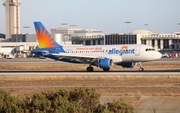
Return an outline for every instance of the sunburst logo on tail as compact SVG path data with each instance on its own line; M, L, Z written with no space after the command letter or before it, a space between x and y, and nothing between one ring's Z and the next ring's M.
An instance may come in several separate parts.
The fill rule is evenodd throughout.
M42 28L42 25L39 30L36 26L36 35L37 35L40 48L55 48L58 47L54 45L55 40L54 39L48 32L47 30Z

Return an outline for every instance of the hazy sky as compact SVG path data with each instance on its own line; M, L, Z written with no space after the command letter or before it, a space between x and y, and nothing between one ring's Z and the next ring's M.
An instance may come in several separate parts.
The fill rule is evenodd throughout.
M36 21L41 21L47 29L54 28L62 27L61 23L65 23L69 24L65 27L72 25L77 25L77 27L84 29L90 28L94 29L101 30L105 33L117 33L130 32L135 30L146 29L158 33L172 33L180 31L180 25L177 24L180 23L180 0L21 0L22 5L21 6L20 16L21 20L20 19L21 25L21 33L27 32L35 33L33 22ZM5 33L5 7L0 2L0 33ZM29 26L32 27L28 29L23 28L23 26ZM130 21L130 24L125 24L126 21ZM148 23L148 26L143 25ZM2 3L5 0L1 0Z

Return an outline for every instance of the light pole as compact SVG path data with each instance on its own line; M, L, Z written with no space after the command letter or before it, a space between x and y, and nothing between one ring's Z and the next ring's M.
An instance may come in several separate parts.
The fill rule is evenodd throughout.
M63 32L65 31L65 26L68 24L66 23L61 23L62 26L64 26L62 34L63 34L63 39L61 40L64 40L64 45L65 43L65 38L68 33L68 30L67 32Z
M68 24L66 23L61 23L61 25L66 26Z
M69 25L74 28L74 27L78 25Z
M144 25L147 31L147 28L148 24L144 24Z
M24 26L22 27L26 29L26 34L29 34L28 33L28 29L32 27L29 26ZM27 39L27 35L24 37L26 37L25 40L26 41L28 46L29 46L28 43L29 40Z
M129 43L129 37L128 28L128 24L132 23L129 21L127 21L123 23L127 24L127 33L126 33L128 36L128 45Z
M28 33L28 28L32 28L29 26L23 26L23 28L27 29L26 32L27 35Z
M14 27L16 30L16 37L15 41L17 44L17 40L18 28L20 27ZM17 45L16 44L16 46L17 46Z
M76 27L78 25L73 25L75 24L69 26L73 27L72 28Z
M73 29L73 33L70 33L69 40L71 40L72 43L72 34L74 34L74 30L75 32L74 27L78 26L76 25L70 25Z
M16 46L15 48L16 52L16 58L17 56L17 38L18 30L16 30L16 40L15 38ZM18 29L20 27L15 27L13 28Z
M128 24L132 23L129 21L127 21L123 23L127 24L127 33L128 31Z
M74 27L78 25L70 25L73 29L73 34L74 32Z

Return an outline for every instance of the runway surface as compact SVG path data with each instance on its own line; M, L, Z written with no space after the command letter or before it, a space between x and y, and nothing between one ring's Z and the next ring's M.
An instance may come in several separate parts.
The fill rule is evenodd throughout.
M160 75L166 75L164 76L171 75L180 75L180 69L171 69L169 70L148 70L141 72L142 71L133 70L129 70L123 71L125 70L117 71L111 71L107 72L99 71L90 72L82 71L28 71L30 70L24 71L0 71L0 75L157 75L155 76Z
M82 71L65 71L61 70L53 71L40 71L42 70L36 71L27 70L23 71L19 70L13 71L15 70L0 71L0 75L180 75L180 69L165 69L161 70L146 70L142 72L138 70L119 70L107 72L99 71L90 72ZM29 58L24 58L10 59L6 59L2 58L4 59L0 59L0 64L48 64L61 64L66 62L56 61L55 61L51 59L47 59ZM145 63L149 64L148 63L152 64L153 63L171 63L175 64L180 63L180 59L179 57L177 58L162 58L158 60L149 62L145 62Z

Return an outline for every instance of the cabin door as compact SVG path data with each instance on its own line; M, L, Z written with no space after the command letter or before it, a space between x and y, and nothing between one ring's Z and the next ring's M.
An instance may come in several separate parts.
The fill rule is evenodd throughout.
M140 46L136 46L135 51L135 56L139 56L140 54L140 47L142 46L138 45Z

